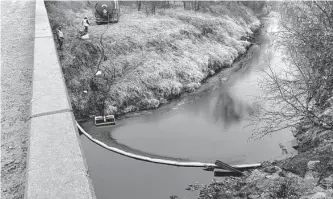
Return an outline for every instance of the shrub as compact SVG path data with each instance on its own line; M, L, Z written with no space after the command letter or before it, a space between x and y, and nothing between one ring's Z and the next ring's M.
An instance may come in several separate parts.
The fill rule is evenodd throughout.
M184 87L184 88L186 92L193 92L194 91L202 85L199 83L191 83L187 85Z

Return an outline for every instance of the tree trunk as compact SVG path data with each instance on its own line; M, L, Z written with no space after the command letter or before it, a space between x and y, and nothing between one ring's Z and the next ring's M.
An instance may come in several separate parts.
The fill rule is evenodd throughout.
M142 2L138 0L137 3L137 7L139 12L141 8L141 4Z
M149 12L148 7L146 4L145 7L146 15L149 16Z
M195 11L198 11L200 8L200 1L195 1L196 7Z
M154 1L152 1L151 4L152 7L151 8L152 14L155 15L156 7L156 2Z

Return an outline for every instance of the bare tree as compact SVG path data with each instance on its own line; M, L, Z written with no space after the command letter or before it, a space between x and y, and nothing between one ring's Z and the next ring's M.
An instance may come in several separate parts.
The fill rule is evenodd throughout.
M151 4L151 11L154 16L156 12L156 8L157 2L156 1L152 1Z
M324 113L326 109L332 106L329 99L332 99L333 83L333 28L332 24L333 10L333 2L314 2L286 2L281 4L280 11L280 23L283 29L275 36L278 40L277 46L285 53L284 62L287 68L277 70L280 65L273 65L270 61L270 53L266 61L269 69L265 72L267 76L265 84L266 95L263 99L271 106L262 106L260 114L256 114L257 118L255 122L257 133L260 137L277 131L285 128L296 127L301 124L306 125L315 126L324 130L333 130L333 120L332 115Z
M139 12L140 11L142 3L142 1L138 0L137 0L136 4L137 2L137 6Z
M145 8L146 14L147 16L151 14L155 15L156 11L156 7L158 3L159 2L153 1L149 1L145 2Z
M200 8L200 1L192 1L194 7L193 10L198 11Z
M163 1L163 8L165 9L166 8L170 8L170 1Z

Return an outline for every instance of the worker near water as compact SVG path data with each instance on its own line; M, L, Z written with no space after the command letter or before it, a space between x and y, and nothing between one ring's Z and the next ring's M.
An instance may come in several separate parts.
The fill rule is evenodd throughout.
M60 51L61 50L62 50L63 41L64 39L63 32L60 30L63 28L59 27L57 29L57 37Z
M85 33L88 33L88 27L90 24L88 20L88 18L89 17L85 16L82 22L82 24L83 24L85 29L84 30Z

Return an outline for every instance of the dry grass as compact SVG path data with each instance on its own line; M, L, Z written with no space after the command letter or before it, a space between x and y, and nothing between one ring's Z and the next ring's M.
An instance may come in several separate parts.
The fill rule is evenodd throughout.
M169 9L157 9L156 15L147 15L129 6L122 6L120 22L116 24L110 24L109 28L104 35L103 40L106 55L108 59L101 64L101 71L108 76L107 70L115 70L116 78L112 84L106 100L106 108L108 113L118 114L133 111L157 107L166 100L172 99L184 92L190 92L201 86L201 81L211 73L230 66L239 55L245 52L249 43L240 39L243 36L252 34L252 30L259 27L259 22L254 16L250 9L237 3L229 2L228 4L215 6L210 8L204 7L201 12L189 11L177 6ZM93 104L93 97L96 93L90 92L89 80L93 75L92 68L96 66L101 52L97 46L100 35L106 30L106 25L96 25L93 21L93 9L81 2L61 2L51 3L47 3L51 26L61 25L64 29L65 37L62 65L73 106L77 115L99 114ZM77 30L80 26L81 20L83 15L87 15L93 23L89 28L91 41L80 41L77 37ZM82 92L88 90L88 95Z

